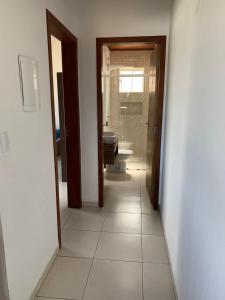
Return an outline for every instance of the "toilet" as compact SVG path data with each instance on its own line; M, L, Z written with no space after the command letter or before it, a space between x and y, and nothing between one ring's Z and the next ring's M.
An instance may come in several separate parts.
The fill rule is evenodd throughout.
M119 141L118 145L119 147L119 149L125 149L129 150L132 149L133 143L128 141Z
M132 154L133 156L133 151L129 149L123 149L119 148L118 150L118 154L115 161L113 165L111 165L107 164L106 169L107 171L112 172L126 172L126 161Z

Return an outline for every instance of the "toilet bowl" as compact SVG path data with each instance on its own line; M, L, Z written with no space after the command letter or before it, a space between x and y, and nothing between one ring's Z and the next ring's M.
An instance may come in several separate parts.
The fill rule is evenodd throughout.
M124 149L129 150L132 148L133 143L128 141L119 141L119 143L118 144L120 149Z
M106 170L110 172L126 172L126 161L133 153L133 151L128 149L119 149L118 152L118 154L115 161L113 165L108 165L106 166Z

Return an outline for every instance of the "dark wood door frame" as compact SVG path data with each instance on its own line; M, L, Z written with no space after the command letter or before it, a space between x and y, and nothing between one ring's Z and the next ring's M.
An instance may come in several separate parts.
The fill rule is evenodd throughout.
M154 209L158 209L158 203L160 172L160 161L161 143L162 121L163 113L164 91L165 70L166 48L166 36L142 36L138 37L114 37L96 38L96 51L97 73L97 109L98 131L98 171L99 207L104 207L104 185L103 162L103 137L102 139L103 131L102 127L103 121L102 86L102 82L101 78L102 72L102 46L109 44L118 44L141 43L147 43L156 44L160 46L159 77L158 89L157 102L157 122L159 125L157 134L155 160L156 169L155 191L157 199L154 205Z
M67 182L67 172L66 145L66 135L65 116L64 98L63 83L63 73L61 72L57 72L57 78L58 98L59 115L60 131L60 139L58 147L58 151L60 152L61 164L62 182Z
M53 78L52 59L52 54L51 35L61 41L62 49L62 59L63 79L63 83L65 115L66 135L67 173L68 205L69 208L79 208L82 206L81 185L81 166L80 143L80 125L79 104L78 81L78 44L77 39L53 14L46 9L47 27L48 50L49 56L49 69L50 79L51 101L52 123L53 142L54 148L55 172L56 196L57 211L58 231L59 244L61 248L61 235L60 212L58 176L57 156L56 133L55 119L54 96Z

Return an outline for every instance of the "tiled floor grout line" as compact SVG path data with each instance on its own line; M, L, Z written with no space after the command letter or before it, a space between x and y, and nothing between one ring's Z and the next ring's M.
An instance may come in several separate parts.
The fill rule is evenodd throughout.
M142 173L141 171L140 178L140 195L141 211L141 247L142 263L141 261L142 267L142 299L144 300L144 274L143 267L144 269L143 262L143 240L142 231L143 233L142 226Z
M87 279L83 293L81 299L84 299L85 292L89 281L89 279L93 265L95 257L98 247L100 241L103 228L105 223L106 218L104 215L104 219L102 223L101 230L100 232L99 230L99 236L98 241L96 245L92 260L91 264L87 278Z
M62 300L78 300L76 299L72 298L74 299L70 298L61 298L51 297L51 299ZM43 300L48 299L48 298L40 296L36 296L36 298L40 298L40 300L43 299Z
M161 215L157 212L152 212L148 213L144 212L136 212L120 211L109 211L103 210L105 211L95 211L101 213L104 215L105 214L133 214L140 215L138 214L147 215ZM74 209L74 211L71 209L72 210L68 217L67 218L67 219L72 215L70 214L74 214L72 213L78 210L76 209ZM142 205L142 201L140 201L141 207ZM85 207L88 208L92 208L90 207ZM65 223L67 223L67 220L66 221ZM65 226L67 224L63 225Z
M86 229L88 230L78 229L63 229L63 231L72 231L77 232L75 231L84 232L89 232L96 233L100 232L104 233L119 234L128 234L141 235L141 232L131 232L115 231L107 231L103 230L101 231L97 230L99 231L95 230L97 231L90 230ZM148 235L154 235L152 234L145 234ZM161 236L159 235L158 235L156 236Z
M142 263L142 262L142 261L128 260L118 259L103 258L87 257L70 256L63 255L59 255L59 257L69 258L74 259L93 260L106 261L113 261L111 262L115 261L122 262L139 263L139 264ZM169 265L169 263L154 262L148 261L143 261L143 264L144 263L146 263L154 265Z
M82 292L81 300L83 300L85 296L90 279L91 274L93 267L95 261L104 261L132 263L138 263L141 268L141 280L142 300L146 299L145 298L144 289L144 264L161 265L171 265L168 263L163 263L147 261L144 261L143 242L144 236L157 236L164 237L164 234L147 234L142 232L144 231L143 224L143 219L145 215L149 216L154 215L161 215L156 213L152 213L151 210L147 213L143 211L145 203L143 202L147 199L142 200L142 197L145 197L144 182L144 174L143 170L140 170L139 175L139 192L140 212L123 212L96 210L96 211L101 217L101 225L99 230L82 229L71 228L65 228L68 223L68 221L73 214L73 210L69 211L68 215L65 219L64 225L62 226L61 231L71 231L78 232L76 231L93 232L97 232L95 241L96 245L94 249L92 250L93 256L89 257L82 257L62 255L58 253L57 257L61 257L75 259L80 259L89 260L90 266L88 271L86 274L85 286ZM98 258L95 257L103 234L105 233L112 234L123 234L136 235L140 236L141 248L141 261L129 260L120 259ZM104 231L104 227L107 220L108 214L121 214L140 215L140 232L125 232L117 231L119 232L111 231ZM75 299L51 297L52 299L65 300L77 300ZM35 296L40 299L46 299L45 297L41 296ZM131 192L127 197L132 196ZM83 207L87 208L87 212L89 207Z
M72 214L72 210L67 217L65 221L63 226L61 227L61 231L64 229L69 219ZM61 214L60 216L60 222L61 220ZM60 212L61 212L61 211L60 210Z
M107 214L134 214L138 215L142 213L140 212L134 212L120 211L116 212L118 211L107 211L103 210L105 211L96 211L98 212L102 214L102 215ZM141 214L152 215L158 215L157 213L153 214L154 213L143 213ZM78 210L76 209L73 210L75 211L72 211L69 217L75 212Z

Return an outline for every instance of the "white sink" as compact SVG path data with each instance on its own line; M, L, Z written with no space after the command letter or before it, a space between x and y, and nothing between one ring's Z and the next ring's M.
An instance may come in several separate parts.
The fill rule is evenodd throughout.
M113 144L116 140L117 138L115 133L113 132L104 132L103 135L103 140L105 144Z

